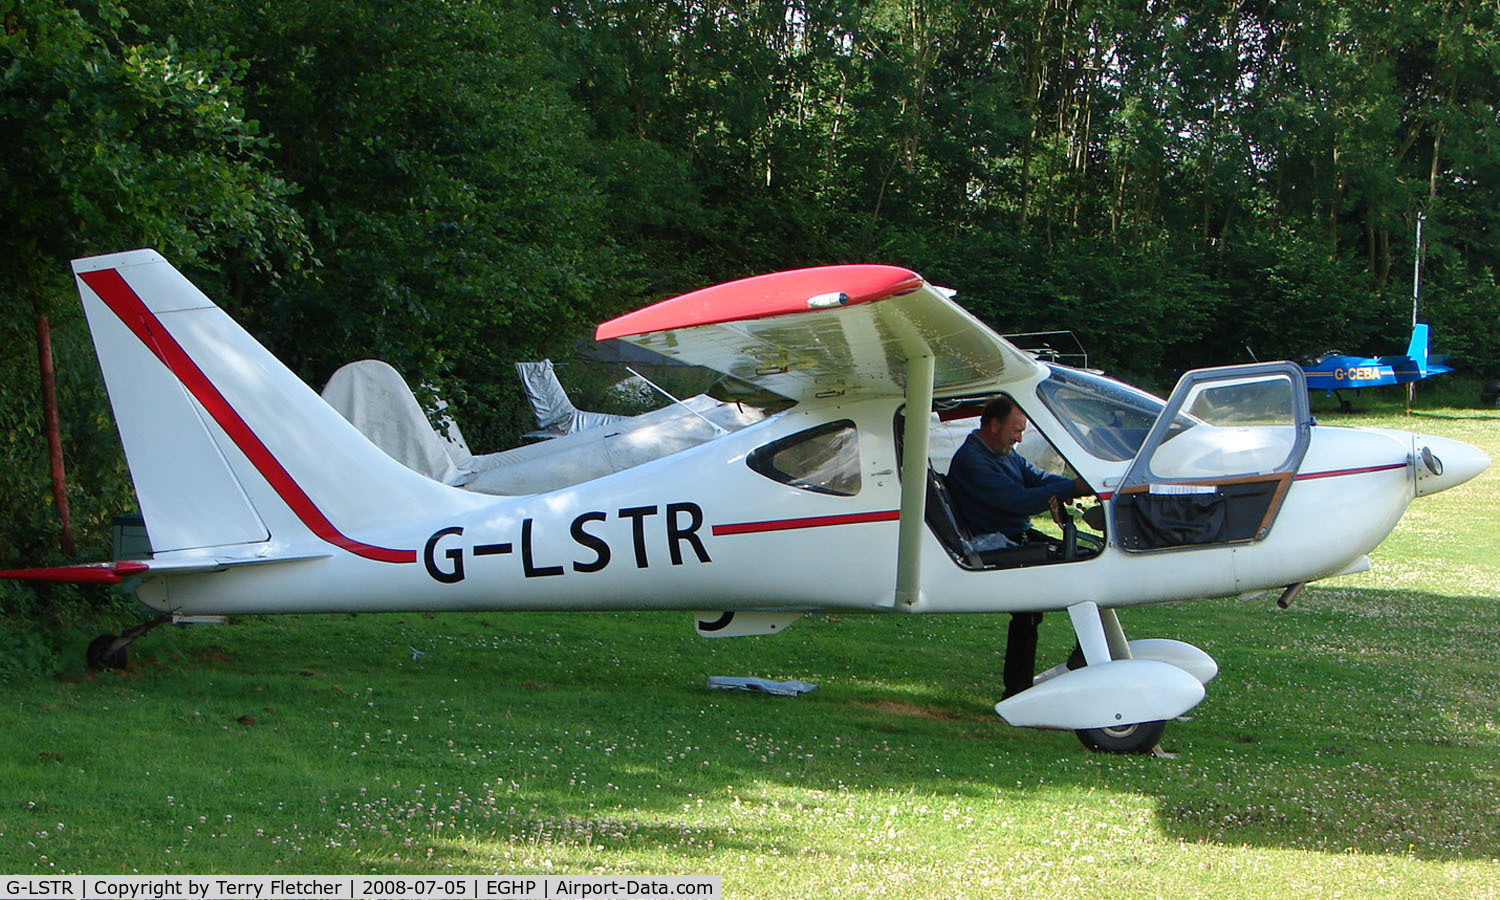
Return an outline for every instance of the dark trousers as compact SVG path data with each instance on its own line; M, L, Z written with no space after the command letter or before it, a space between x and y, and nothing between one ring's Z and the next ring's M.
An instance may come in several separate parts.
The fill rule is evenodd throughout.
M1012 613L1009 622L1003 668L1004 691L1001 699L1007 698L1032 686L1035 675L1035 664L1039 625L1043 614L1039 612Z

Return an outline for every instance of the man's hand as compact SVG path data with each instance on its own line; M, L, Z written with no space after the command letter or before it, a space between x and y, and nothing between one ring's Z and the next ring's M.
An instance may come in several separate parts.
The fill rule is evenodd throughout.
M1062 500L1058 495L1054 495L1048 498L1048 506L1053 522L1062 527L1071 519L1065 508Z

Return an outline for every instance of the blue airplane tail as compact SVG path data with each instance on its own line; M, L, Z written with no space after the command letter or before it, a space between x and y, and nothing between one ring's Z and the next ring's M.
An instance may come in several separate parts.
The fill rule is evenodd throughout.
M1419 367L1423 377L1427 377L1452 372L1452 367L1447 364L1448 354L1429 354L1428 347L1429 326L1425 324L1414 325L1412 341L1407 353L1418 361ZM1416 355L1420 349L1420 356Z
M1406 355L1415 362L1418 371L1424 378L1428 373L1429 354L1428 349L1430 328L1426 323L1414 324L1411 338Z
M1432 357L1429 353L1429 342L1430 328L1427 323L1414 324L1409 346L1404 356L1381 357L1380 361L1382 365L1390 365L1397 384L1409 383L1435 375L1451 372L1452 368L1444 364L1446 356Z

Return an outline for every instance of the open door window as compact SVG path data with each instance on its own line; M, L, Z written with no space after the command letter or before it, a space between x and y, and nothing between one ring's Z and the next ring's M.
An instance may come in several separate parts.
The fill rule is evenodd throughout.
M946 477L953 457L970 432L979 425L982 409L994 394L938 399L934 404L927 473L925 523L954 562L962 568L973 570L995 570L1088 560L1100 555L1105 546L1105 536L1081 529L1078 524L1095 521L1086 516L1065 521L1048 520L1045 512L1033 517L1033 523L1022 543L1000 545L972 532L960 511L960 505L950 491ZM1028 427L1021 442L1012 450L1049 473L1074 479L1079 474L1038 428ZM896 412L893 429L898 463L903 459L904 406Z
M1277 362L1191 371L1183 376L1147 436L1115 495L1114 507L1116 541L1126 551L1141 552L1254 542L1266 538L1309 443L1311 420L1302 370L1290 363Z

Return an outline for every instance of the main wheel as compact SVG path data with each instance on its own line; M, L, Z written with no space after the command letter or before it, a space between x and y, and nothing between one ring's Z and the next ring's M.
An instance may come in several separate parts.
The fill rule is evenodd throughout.
M1166 721L1152 721L1114 727L1075 730L1076 735L1084 746L1092 751L1122 754L1149 754L1156 747L1164 733Z
M107 669L124 669L129 665L128 647L123 647L111 653L110 649L117 639L117 635L109 634L103 634L94 639L86 649L86 659L89 670L100 671Z

